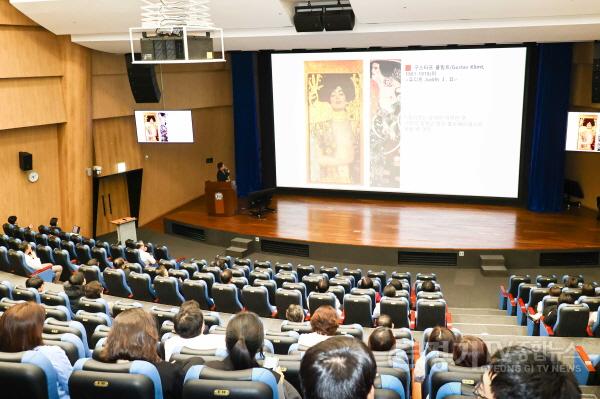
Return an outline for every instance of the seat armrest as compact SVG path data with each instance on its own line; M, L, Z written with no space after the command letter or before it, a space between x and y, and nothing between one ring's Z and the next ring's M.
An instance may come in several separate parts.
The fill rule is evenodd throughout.
M576 346L575 349L580 358L582 359L585 366L589 372L595 372L595 368L588 355L582 346Z

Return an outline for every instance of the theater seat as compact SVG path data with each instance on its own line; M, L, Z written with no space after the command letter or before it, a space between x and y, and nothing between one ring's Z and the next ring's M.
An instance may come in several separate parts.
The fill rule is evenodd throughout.
M435 398L444 399L451 395L460 395L467 392L472 392L474 387L482 378L485 371L483 368L471 368L451 366L446 363L438 363L432 367L430 379L430 397ZM449 371L437 370L438 366L442 368L447 367Z
M404 386L400 380L394 376L388 374L384 374L378 373L374 381L373 385L375 389L375 399L403 399L408 398L406 391Z
M299 338L299 334L294 331L281 332L269 331L265 331L265 339L270 341L273 344L274 354L287 355L288 352L291 345L297 343Z
M285 332L290 331L294 331L300 334L312 333L313 331L312 327L309 322L301 322L299 323L295 322L291 322L287 320L285 320L281 323L280 328L282 332Z
M212 288L212 296L216 306L216 310L220 312L233 313L237 313L243 310L243 307L239 300L238 295L238 291L237 287L231 284L227 284L215 283Z
M77 259L80 265L81 264L87 264L92 258L92 254L89 246L85 244L77 244L76 247Z
M5 280L1 281L0 282L0 300L4 298L12 299L12 292L14 288L13 284L9 281Z
M210 398L218 397L226 395L230 399L279 399L277 382L272 372L263 368L257 368L245 370L233 371L227 371L211 369L204 366L192 366L185 375L182 399Z
M183 303L185 299L181 294L179 288L179 280L174 277L165 277L157 276L154 280L153 284L155 292L157 297L158 303L169 305L179 306Z
M43 345L58 346L65 352L72 366L75 364L77 360L85 358L88 352L87 348L85 348L81 339L76 335L69 333L60 333L54 334L42 333Z
M152 282L150 277L148 274L142 273L131 272L128 277L128 284L131 290L133 298L139 300L145 301L152 302L156 299L156 294L152 286Z
M249 284L253 285L254 281L259 280L265 280L269 281L271 280L271 276L269 272L264 269L253 269L255 270L251 271L248 278Z
M389 297L383 297L380 302L380 314L384 314L390 316L392 320L393 324L395 328L409 328L410 326L409 315L410 311L410 307L408 299L401 297L397 297L393 298Z
M134 399L145 399L149 398L162 399L162 387L159 373L155 366L148 362L139 360L122 363L104 363L91 359L81 359L74 365L74 370L69 380L70 394L72 398L103 399L108 397Z
M113 264L112 262L108 260L107 250L103 247L99 247L97 246L92 249L92 255L98 262L100 269L103 270L107 268L113 268Z
M309 311L311 315L321 306L327 305L332 306L335 310L336 304L335 302L336 298L333 293L324 293L312 292L308 297Z
M302 278L302 282L306 287L306 294L307 296L311 294L312 292L316 292L317 290L317 286L320 280L324 278L327 275L323 275L319 274L320 275L311 275L305 276Z
M531 312L536 312L537 304L549 293L549 288L532 287L529 292L529 296L528 300L518 300L517 313L517 323L522 326L527 325L527 314ZM529 310L531 307L531 311Z
M263 287L267 289L268 293L268 295L269 303L274 306L276 302L275 296L276 298L277 285L275 281L271 280L266 280L258 279L254 281L252 285L256 287Z
M342 307L344 306L344 297L346 294L344 287L340 286L330 286L327 292L332 293L335 295Z
M274 265L275 271L275 273L278 273L283 270L284 271L293 271L293 265L290 263L282 263L276 262L275 267Z
M306 287L304 283L284 283L283 286L284 289L295 290L299 292L301 296L302 302L302 306L304 309L308 309L308 304Z
M39 303L41 302L39 292L34 288L29 288L22 286L15 286L12 292L12 299L17 300L21 300Z
M274 281L276 282L277 288L282 288L283 284L283 283L287 282L292 283L296 283L297 281L297 277L295 273L296 272L284 272L286 271L278 273L274 276Z
M324 274L326 274L329 278L333 278L340 273L337 267L335 266L321 266L319 269L319 273Z
M15 272L14 271L10 263L8 256L8 251L6 247L2 246L0 246L0 271L11 273Z
M98 281L101 283L104 288L106 288L106 284L104 280L103 275L101 272L99 267L94 265L94 266L83 265L79 267L79 271L83 273L85 278L85 282Z
M55 370L51 363L41 352L35 351L26 351L24 352L10 353L0 352L0 386L2 390L2 397L11 398L44 399L58 399L57 380L57 375Z
M538 275L536 278L536 283L542 288L546 288L552 283L557 283L557 276L555 275L548 276L544 275Z
M49 235L48 238L48 245L53 249L61 249L61 241L59 237L51 235Z
M195 300L199 305L201 309L206 310L210 310L214 307L214 303L213 299L209 296L209 292L207 284L204 280L185 280L182 285L182 293L185 300Z
M75 245L72 241L63 240L62 242L61 240L61 248L62 250L66 250L68 253L70 258L74 260L77 259L77 254L76 250Z
M80 322L84 326L86 333L86 337L91 337L95 329L99 325L112 326L112 319L104 313L99 312L97 313L91 313L80 310L75 314L74 320Z
M367 295L346 294L344 298L344 324L359 324L364 327L373 327L372 311L371 298Z
M589 318L589 307L585 304L564 304L559 305L557 318L554 326L548 326L542 321L540 328L540 336L574 337L587 337L588 333L587 329Z
M264 287L260 287L244 286L241 293L243 302L247 310L255 313L262 317L267 317L265 318L273 317L276 313L276 308L269 303L269 295L268 290Z
M44 246L38 245L36 248L36 253L37 255L40 259L41 263L46 263L57 264L54 256L53 249L49 246Z
M299 265L301 264L297 265L296 270L298 276L298 280L302 282L303 277L311 274L315 272L315 270L316 270L314 265Z
M499 299L499 309L503 310L507 310L508 304L510 302L514 302L514 306L516 306L516 301L515 299L518 293L518 286L522 283L530 283L531 279L529 275L511 275L509 278L507 288L500 286Z
M110 253L113 260L119 258L124 258L126 257L125 252L125 246L118 244L111 244L110 247Z
M54 253L54 257L57 265L62 265L63 269L60 279L62 281L68 281L69 277L80 268L76 264L72 263L72 259L68 251L64 249L59 250L55 248Z
M278 319L285 320L286 318L286 312L290 305L294 304L298 305L304 309L301 295L300 291L281 288L276 290L275 301L277 305L277 315Z
M52 282L54 278L54 274L52 270L50 265L37 270L30 267L26 264L23 252L19 251L9 250L8 252L8 256L11 267L15 272L18 275L26 277L30 277L36 275L43 279L44 281L48 282Z
M121 301L117 301L112 304L112 316L113 318L117 316L122 312L126 310L140 308L143 306L139 302Z
M351 290L351 294L356 295L364 295L368 296L371 300L371 311L374 311L376 304L376 292L374 289L370 288L366 289L362 288L354 288Z
M44 309L46 317L51 317L63 321L70 321L72 317L71 312L64 306L60 305L54 306L43 304L41 305Z
M91 298L81 297L78 302L78 306L79 310L83 310L89 313L97 313L99 312L104 313L108 316L110 316L110 310L108 302L103 298L89 299Z
M446 304L445 300L435 300L419 299L416 304L416 322L415 329L421 331L425 330L426 328L438 326L446 326Z
M126 280L126 276L124 270L121 269L105 268L103 272L103 278L109 295L117 296L125 298L131 298L132 294L131 290Z
M87 335L85 328L81 322L73 320L67 321L63 321L55 319L50 317L45 320L43 328L43 333L54 334L69 333L75 335L81 340L86 351L85 357L89 357L90 353L88 344Z
M48 290L40 294L40 298L41 302L47 305L52 306L63 306L67 308L72 315L74 315L73 309L71 309L70 302L68 296L64 292L60 291L60 292Z

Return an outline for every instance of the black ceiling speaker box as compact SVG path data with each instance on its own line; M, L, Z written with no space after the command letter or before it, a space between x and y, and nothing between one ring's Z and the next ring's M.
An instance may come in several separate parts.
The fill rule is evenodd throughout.
M19 152L19 166L22 171L29 171L33 169L32 162L32 154L27 152Z
M594 53L592 75L592 103L600 103L600 42L594 42Z
M348 6L344 6L339 5L335 6L324 7L323 20L324 27L326 31L342 31L353 30L355 23L355 15L352 9Z
M323 31L324 27L323 22L323 11L322 7L300 6L296 7L295 6L294 23L297 32L318 32Z
M161 96L161 92L157 82L154 65L144 64L132 64L131 54L126 54L125 57L129 81L132 93L135 99L136 103L156 103L160 102Z

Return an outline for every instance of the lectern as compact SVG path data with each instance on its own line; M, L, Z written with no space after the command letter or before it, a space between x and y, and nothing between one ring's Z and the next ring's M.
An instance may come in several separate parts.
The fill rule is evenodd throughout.
M211 216L234 216L237 212L237 194L232 182L221 182L205 181L205 198L207 213Z
M127 217L118 219L109 222L117 226L118 241L123 244L124 244L126 240L130 239L137 242L137 237L135 221L138 220L134 217Z

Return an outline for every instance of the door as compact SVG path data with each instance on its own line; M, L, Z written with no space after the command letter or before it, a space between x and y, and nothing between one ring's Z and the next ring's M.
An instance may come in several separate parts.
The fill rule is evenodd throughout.
M110 221L124 217L131 216L130 211L127 180L125 174L116 174L99 179L97 213L96 236L105 234L116 231L116 226L110 223Z

